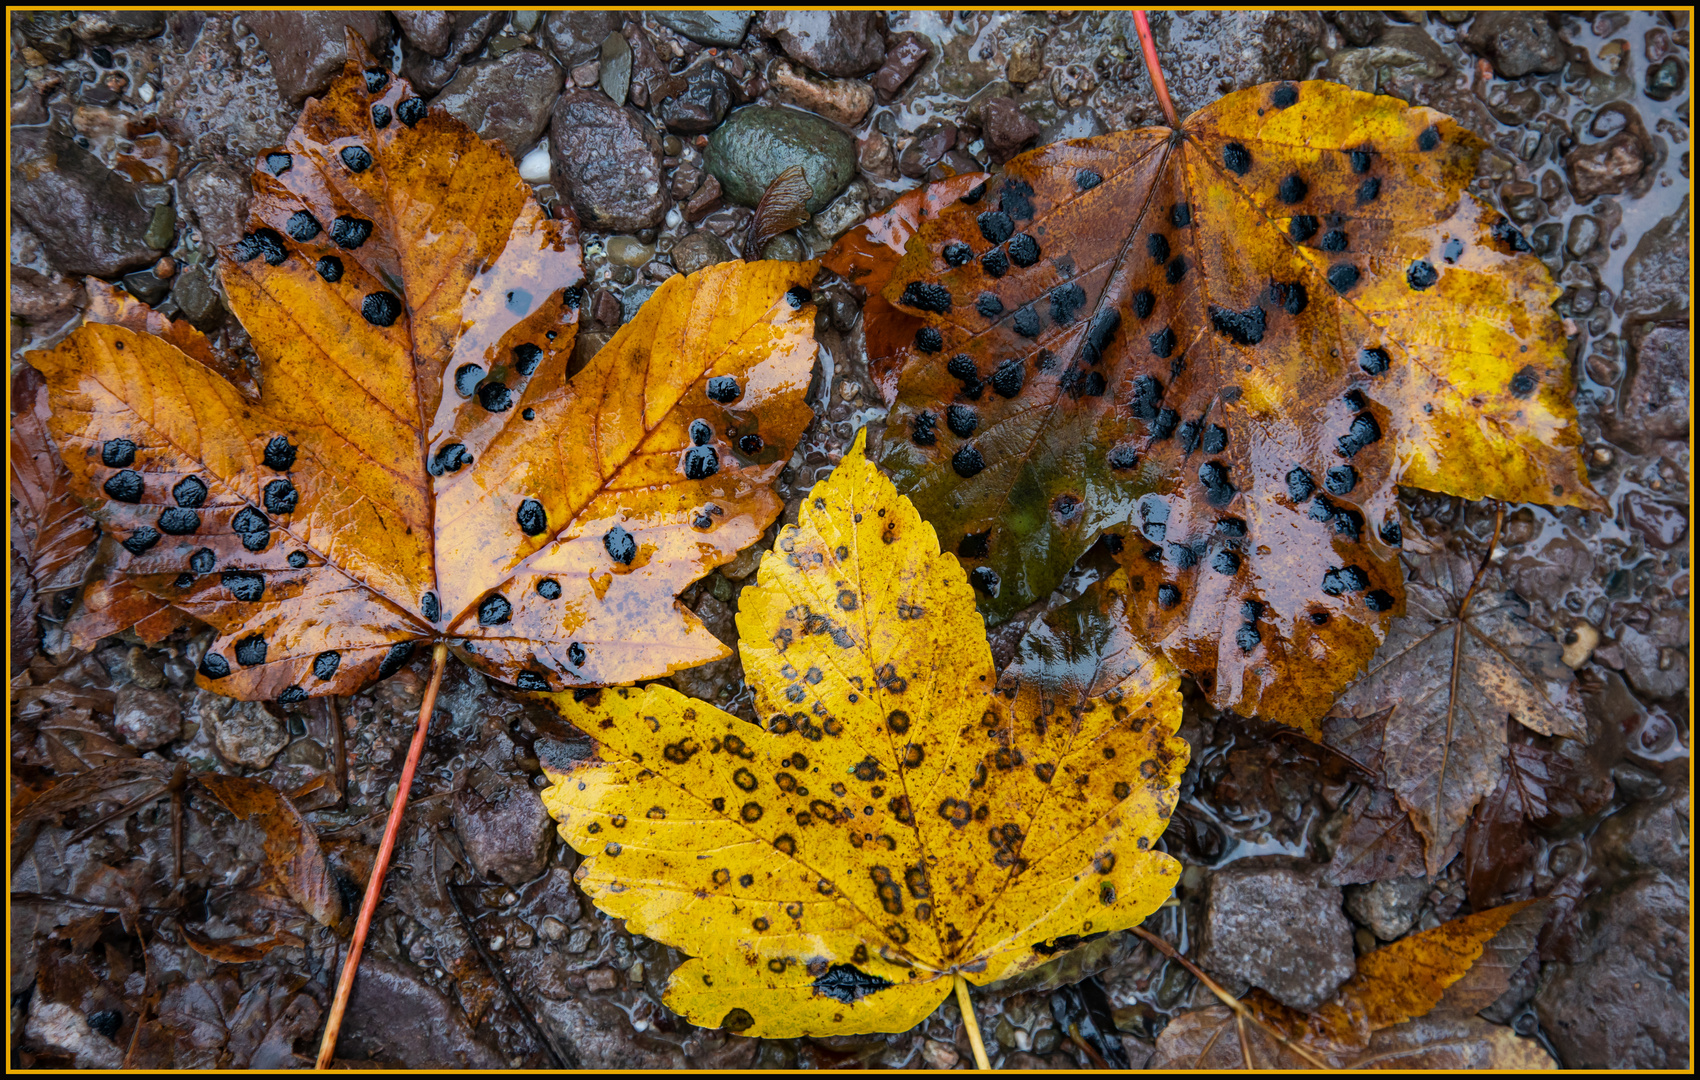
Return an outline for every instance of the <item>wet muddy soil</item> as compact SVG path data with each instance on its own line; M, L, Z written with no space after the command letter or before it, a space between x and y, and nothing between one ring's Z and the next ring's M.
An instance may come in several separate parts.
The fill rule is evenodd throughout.
M1492 559L1535 625L1559 640L1583 693L1589 739L1512 738L1554 768L1544 808L1487 855L1460 854L1432 878L1413 865L1377 882L1345 870L1374 788L1350 761L1261 723L1214 714L1192 694L1182 734L1193 748L1180 809L1163 845L1187 866L1175 899L1147 924L1238 988L1256 984L1294 1003L1326 997L1365 951L1484 906L1535 896L1552 899L1536 951L1484 1017L1537 1040L1568 1068L1688 1065L1689 595L1689 24L1685 13L1361 12L1153 15L1168 82L1182 111L1271 79L1324 78L1445 110L1489 141L1475 193L1502 208L1562 285L1590 475L1610 514L1513 506L1491 552L1493 508L1407 491L1408 519L1427 536ZM586 359L667 277L740 255L753 177L777 161L802 163L819 200L812 221L767 243L765 258L807 259L907 189L960 172L998 167L1025 147L1160 121L1127 14L1120 12L311 13L15 12L11 25L11 364L80 324L87 275L113 282L241 358L248 341L221 301L212 257L242 235L254 155L280 142L303 101L340 69L345 22L429 97L509 147L546 208L568 203L587 227ZM72 811L14 826L10 854L12 1065L19 1067L284 1067L310 1064L345 938L305 917L266 868L263 834L171 771L246 775L290 794L325 846L345 907L353 908L371 864L424 688L423 662L336 704L233 703L194 687L193 671L212 634L188 629L148 645L130 631L77 649L66 627L87 602L78 576L34 581L14 547L11 584L10 794L14 808L92 769L133 758L148 777L90 791ZM413 1067L960 1067L973 1061L954 1001L907 1034L760 1042L684 1024L660 1003L678 954L600 915L571 881L578 857L556 838L539 799L538 755L584 746L585 737L518 692L451 664L339 1053L351 1063ZM975 994L993 1063L1006 1068L1144 1065L1173 1016L1213 1002L1191 976L1127 934L1086 942L1035 974ZM789 510L884 410L865 363L859 290L826 274L818 284L816 418L781 481ZM728 644L758 548L688 590L682 599ZM675 675L677 688L747 714L751 697L735 658ZM1243 915L1292 928L1254 943L1222 937ZM1006 662L1026 619L996 629L993 650Z

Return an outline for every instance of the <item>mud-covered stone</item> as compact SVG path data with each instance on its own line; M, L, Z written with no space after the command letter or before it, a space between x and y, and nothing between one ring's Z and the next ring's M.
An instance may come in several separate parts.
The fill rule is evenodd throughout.
M89 45L111 45L148 39L158 35L165 26L165 15L162 11L118 10L83 12L77 15L72 31L78 39Z
M433 102L477 131L481 138L500 140L516 158L534 145L549 123L550 111L564 86L564 73L555 62L538 50L521 48L496 59L475 61L462 66Z
M44 274L29 267L13 264L12 271L9 313L16 318L29 324L62 325L74 315L77 309L86 305L86 295L81 283L56 273Z
M1415 924L1422 902L1429 890L1429 883L1421 876L1410 876L1345 887L1345 908L1354 920L1371 930L1379 940L1389 942L1399 939Z
M216 160L201 163L178 184L184 206L193 216L204 240L220 248L229 248L239 243L246 230L252 193L249 177Z
M1623 268L1623 290L1616 310L1631 317L1687 319L1690 275L1687 248L1689 224L1689 205L1686 195L1676 211L1642 234Z
M1613 440L1637 449L1644 449L1654 440L1684 437L1689 431L1691 345L1687 324L1640 325L1630 332L1634 362L1632 374L1621 391L1615 414L1606 417Z
M1023 111L1015 100L1009 97L997 97L985 102L980 111L983 136L993 163L1002 163L1026 148L1040 133L1040 126Z
M490 1032L475 1030L461 1007L426 981L425 974L410 964L389 958L373 948L362 955L359 974L338 1041L338 1056L356 1060L366 1058L403 1063L409 1068L502 1069L509 1064L491 1043Z
M289 737L285 722L272 714L263 702L234 700L205 692L196 694L196 713L201 723L210 728L212 741L220 756L231 763L252 769L264 769L288 743Z
M65 273L112 277L155 261L159 255L144 242L152 213L141 204L139 186L107 168L89 152L52 127L13 129L10 176L12 209L16 217L40 239L50 261Z
M665 98L656 110L668 131L678 134L701 134L712 130L721 122L731 105L731 90L725 74L715 65L704 63L695 66L688 75L682 90Z
M279 89L288 100L298 104L309 96L321 94L342 70L348 58L346 30L352 28L379 57L388 52L389 24L382 11L335 11L247 11L240 17L257 38L270 60Z
M1534 11L1495 11L1479 13L1461 36L1460 41L1473 52L1492 61L1496 72L1503 78L1514 79L1531 73L1550 74L1559 71L1565 63L1565 47L1545 13Z
M556 11L545 14L542 28L543 44L557 61L567 68L594 60L598 57L602 41L619 30L624 18L622 13L615 11Z
M420 49L404 48L401 72L419 92L429 94L438 92L450 82L462 64L473 58L503 23L506 12L462 11L452 13L447 46L440 54L432 54Z
M845 188L855 174L855 146L844 132L818 116L790 109L752 106L735 111L711 136L705 157L708 170L718 179L728 199L746 206L755 206L769 183L789 166L800 165L814 194L806 205L811 214L822 209Z
M156 689L147 689L132 683L121 686L115 691L114 728L125 743L142 751L152 750L178 738L182 725L181 708L176 694Z
M449 47L454 26L455 13L439 10L396 10L391 13L398 23L403 37L407 43L432 57L442 57Z
M222 297L210 271L200 265L191 265L180 270L171 281L171 298L177 305L184 318L199 329L206 330L217 324L224 312Z
M1689 892L1681 882L1657 873L1633 878L1588 900L1582 924L1589 927L1578 963L1551 963L1544 968L1535 1006L1542 1025L1567 1069L1687 1068L1687 1058L1689 994Z
M579 219L590 228L626 233L659 226L670 202L665 188L660 135L638 110L617 105L597 90L573 89L559 98L552 112L550 139L552 174L557 188L567 195Z
M1623 873L1636 873L1654 869L1678 879L1686 875L1690 857L1689 814L1689 791L1684 788L1657 799L1632 805L1617 812L1602 822L1593 839L1596 855L1607 865Z
M1341 10L1329 13L1328 18L1334 22L1347 42L1355 46L1364 46L1374 43L1388 27L1388 19L1382 12L1358 10Z
M1237 993L1256 985L1292 1008L1310 1011L1331 998L1340 985L1356 972L1351 926L1342 909L1341 889L1323 885L1314 874L1282 867L1230 867L1210 875L1198 963Z
M544 869L554 828L537 790L519 781L493 777L486 782L466 788L455 803L454 821L467 855L481 876L516 885L534 878Z
M1373 44L1366 47L1338 50L1322 72L1327 77L1364 92L1384 92L1403 93L1409 98L1415 85L1441 79L1451 68L1445 53L1433 39L1416 27L1394 26L1378 34Z
M295 112L286 103L260 49L238 42L231 16L184 13L172 16L167 36L174 44L162 54L160 116L170 118L173 137L185 140L192 156L210 158L223 155L246 162L263 149L281 144L293 121Z
M761 26L762 35L775 39L784 54L816 71L832 76L857 76L872 71L881 65L887 51L878 25L879 13L872 11L769 10L764 16Z

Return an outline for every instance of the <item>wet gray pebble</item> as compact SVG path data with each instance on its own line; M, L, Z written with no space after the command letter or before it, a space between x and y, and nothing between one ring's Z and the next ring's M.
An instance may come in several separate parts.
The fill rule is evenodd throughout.
M1345 891L1345 908L1355 921L1367 927L1382 941L1390 942L1399 939L1414 926L1422 902L1429 890L1429 884L1422 875L1378 881L1368 884L1346 886Z
M705 11L658 12L655 17L660 24L699 44L725 47L736 46L744 40L753 11Z
M678 241L671 252L673 263L683 273L693 273L708 266L731 260L735 256L724 240L710 232L698 231Z
M496 60L481 60L463 65L433 102L477 131L481 138L500 140L517 159L534 145L550 121L550 111L563 88L564 76L560 67L542 52L532 49L518 49Z
M504 778L499 781L468 788L457 799L454 811L455 825L469 859L482 877L498 879L515 886L536 877L544 869L554 826L536 790L516 780Z

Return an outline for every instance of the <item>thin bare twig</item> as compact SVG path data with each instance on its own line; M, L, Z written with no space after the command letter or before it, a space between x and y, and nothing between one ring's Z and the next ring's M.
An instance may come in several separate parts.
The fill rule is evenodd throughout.
M360 909L347 957L342 967L315 1067L318 1071L328 1068L333 1057L337 1039L351 993L363 945L382 892L385 877L404 813L416 769L424 747L428 730L447 660L447 644L439 643L434 647L432 675L421 703L418 723L398 783L397 792Z
M1145 10L1133 10L1132 15L1137 34L1140 39L1144 61L1158 101L1171 128L1180 130L1180 121L1170 97L1158 59L1154 40Z
M1068 1026L1067 1033L1070 1039L1087 1057L1095 1068L1108 1070L1112 1068L1105 1058L1082 1037L1076 1023L1071 1022Z

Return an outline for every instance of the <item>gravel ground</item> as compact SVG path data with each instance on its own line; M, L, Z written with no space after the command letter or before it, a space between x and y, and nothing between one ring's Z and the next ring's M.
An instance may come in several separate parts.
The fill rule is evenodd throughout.
M1561 641L1583 689L1590 741L1515 737L1563 765L1523 869L1474 896L1459 858L1437 877L1343 884L1332 863L1369 792L1328 753L1190 700L1183 732L1194 752L1167 849L1186 864L1177 903L1148 923L1238 987L1257 985L1298 1006L1329 996L1364 951L1484 905L1534 895L1554 898L1538 949L1485 1017L1537 1038L1568 1068L1688 1065L1689 594L1688 23L1686 14L1241 13L1152 16L1168 79L1183 114L1226 92L1274 79L1322 77L1443 109L1490 141L1476 189L1517 224L1563 286L1590 475L1613 515L1511 508L1498 564L1535 624ZM220 301L212 254L241 237L254 161L341 67L345 21L427 96L509 148L546 207L566 201L585 224L591 290L578 346L588 358L667 276L731 258L772 160L802 163L817 196L813 221L768 243L766 258L806 259L905 190L958 171L994 168L1025 147L1159 121L1126 13L278 13L38 12L12 16L11 362L79 325L88 275L113 282L250 361L246 336ZM537 741L585 738L521 694L452 663L340 1051L345 1059L398 1066L773 1067L954 1067L972 1060L954 1003L904 1034L760 1042L683 1024L659 1003L679 955L598 914L571 883L577 857L555 838L538 797ZM170 797L101 822L142 790L133 785L13 833L10 1062L21 1067L281 1067L308 1063L339 957L337 935L305 919L264 870L260 834L191 786L181 798L185 859L176 885ZM66 631L82 590L33 581L13 553L11 787L14 800L119 757L248 776L295 794L353 905L372 858L424 685L422 662L337 706L234 703L194 688L193 668L211 635L183 629L152 645L127 632L78 651ZM1065 1031L1079 1022L1095 1055L1141 1067L1170 1017L1211 1001L1190 976L1126 934L1085 944L1018 984L976 992L994 1064L1015 1069L1091 1064ZM789 508L884 411L866 370L858 288L822 279L816 417L780 483ZM738 595L757 565L754 550L685 592L683 600L730 644ZM1485 546L1490 509L1408 491L1409 518L1429 535ZM749 714L740 666L734 658L674 676L679 689ZM335 792L337 741L352 752L345 794ZM264 953L242 964L208 958L235 943ZM1002 663L1027 619L993 632ZM1290 928L1277 939L1233 929L1274 921Z

